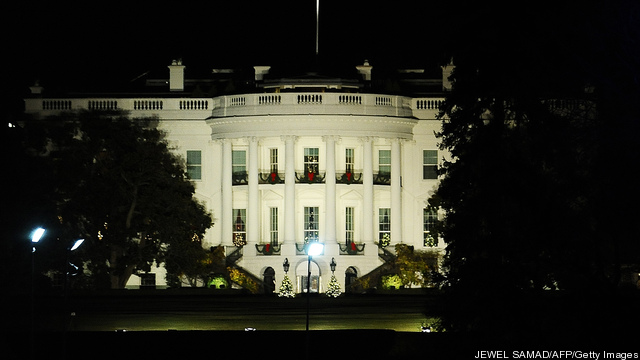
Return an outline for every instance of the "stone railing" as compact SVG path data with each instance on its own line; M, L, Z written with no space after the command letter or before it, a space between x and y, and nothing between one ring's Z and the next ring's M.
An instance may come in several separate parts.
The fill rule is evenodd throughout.
M38 113L45 116L71 110L119 110L130 111L135 116L144 116L155 115L162 119L185 118L185 112L193 112L188 117L200 118L269 115L317 114L356 115L411 117L422 119L435 119L444 98L412 98L392 95L372 94L327 93L276 93L272 94L247 94L224 96L213 98L67 98L63 99L47 98L25 98L25 112L30 113Z
M191 112L191 116L204 119L210 115L214 100L210 98L77 98L61 99L31 98L25 100L25 112L30 113L38 113L42 115L53 115L64 111L83 110L121 110L131 112L133 116L143 116L156 115L162 118L171 118L178 115L174 113L180 113L182 117L191 117L185 114Z
M390 95L368 94L321 93L280 93L276 94L246 94L225 96L214 98L214 108L212 112L213 117L249 116L264 115L315 114L340 114L386 116L397 116L408 117L412 116L411 103L411 98Z

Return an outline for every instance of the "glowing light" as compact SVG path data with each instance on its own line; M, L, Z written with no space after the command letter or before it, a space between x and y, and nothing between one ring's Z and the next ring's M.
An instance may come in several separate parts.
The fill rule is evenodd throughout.
M324 247L325 246L321 243L315 242L309 244L307 253L309 257L310 256L314 256L322 254Z
M36 243L39 242L46 230L40 227L39 226L32 234L31 239L32 243Z
M70 249L70 251L73 251L77 249L84 241L84 239L80 239L76 240Z

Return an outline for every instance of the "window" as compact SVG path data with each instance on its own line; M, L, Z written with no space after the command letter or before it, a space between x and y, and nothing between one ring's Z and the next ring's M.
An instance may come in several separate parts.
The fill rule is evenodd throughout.
M423 179L437 179L437 174L438 150L423 150Z
M433 247L438 246L438 235L435 228L436 223L437 219L437 212L431 209L425 208L423 212L423 242L424 246Z
M246 172L246 151L244 150L233 150L232 153L232 171L234 175L238 175L247 173Z
M233 222L233 245L240 247L246 245L246 209L233 209L233 213L236 214L235 218Z
M271 207L269 213L270 211L270 243L273 245L278 245L278 208L274 207Z
M201 180L202 172L201 151L197 150L188 150L187 153L187 175L189 179L194 180Z
M349 173L353 173L354 171L354 149L352 148L348 148L346 149L345 150L345 158L346 172Z
M319 234L318 231L319 227L318 214L318 207L304 207L304 239L305 243L313 241L318 241Z
M277 173L278 171L278 150L277 148L274 148L270 149L270 172L273 173Z
M390 174L391 172L391 150L379 150L379 173L382 174Z
M354 242L354 208L352 207L346 207L345 210L345 236L346 244L349 245L353 242Z
M389 245L391 239L390 236L390 208L379 208L379 242L382 247Z
M304 169L305 173L311 173L318 174L319 164L319 148L304 148Z

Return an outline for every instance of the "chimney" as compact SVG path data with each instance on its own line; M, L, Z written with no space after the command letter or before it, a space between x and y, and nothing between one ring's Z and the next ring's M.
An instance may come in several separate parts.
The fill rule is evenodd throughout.
M452 83L449 79L455 67L453 63L453 59L450 59L450 63L446 65L441 67L442 71L442 77L443 91L451 91L452 89Z
M268 74L270 70L271 66L254 66L255 74L255 80L256 82L261 81L265 78L263 77Z
M36 80L33 86L30 86L29 88L32 95L41 95L43 91L43 88L44 87L40 86L39 81Z
M365 81L371 81L372 77L371 74L372 70L372 66L369 64L368 60L364 60L364 64L356 66L356 68L358 72L362 76Z
M182 59L173 60L171 65L167 67L170 69L169 84L170 91L184 91L184 70L185 66L182 65Z

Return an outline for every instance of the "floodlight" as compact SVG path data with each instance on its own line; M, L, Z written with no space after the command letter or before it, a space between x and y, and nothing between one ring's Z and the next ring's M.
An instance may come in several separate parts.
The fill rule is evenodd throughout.
M77 240L76 240L72 246L71 245L70 251L73 251L77 249L84 241L84 239L79 239Z
M45 229L40 227L39 226L32 234L31 239L32 243L36 243L39 242L45 232Z
M322 254L324 247L325 246L321 243L317 242L314 242L309 244L307 252L308 256L314 256Z

